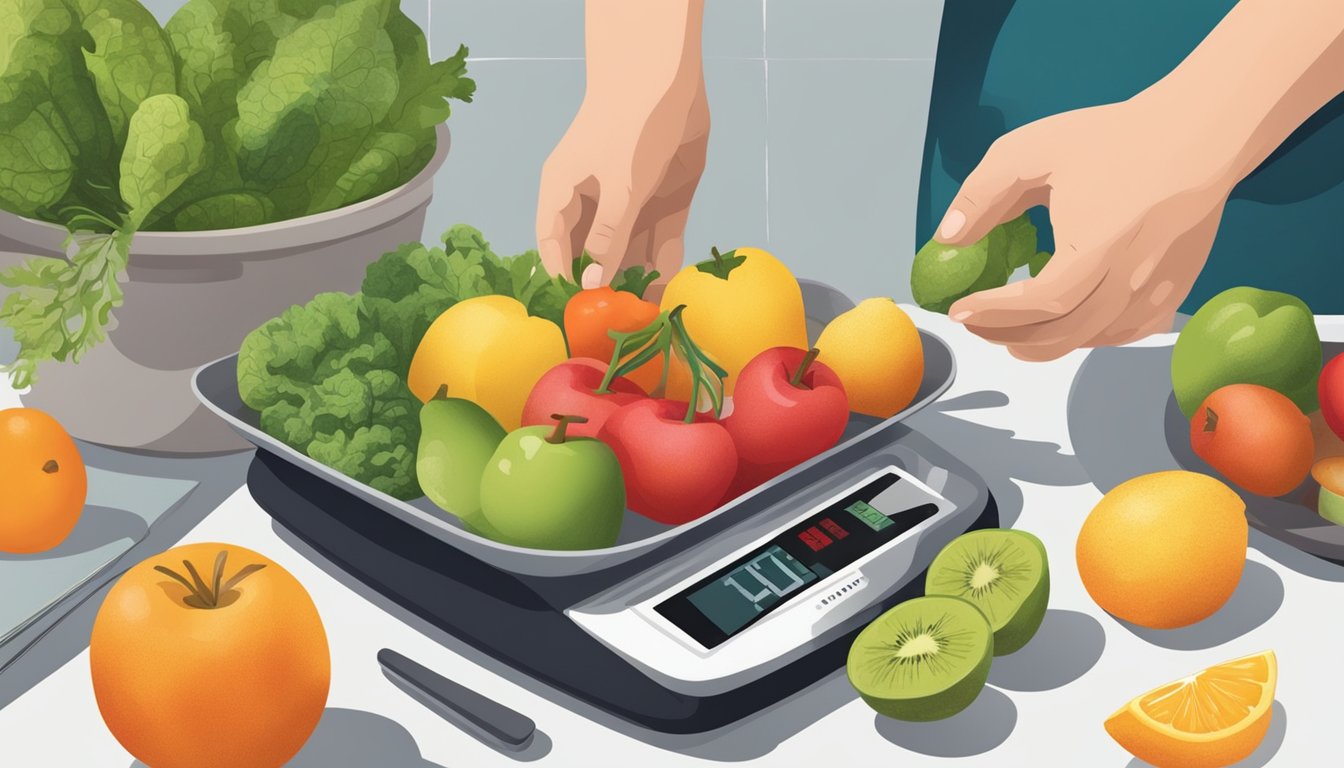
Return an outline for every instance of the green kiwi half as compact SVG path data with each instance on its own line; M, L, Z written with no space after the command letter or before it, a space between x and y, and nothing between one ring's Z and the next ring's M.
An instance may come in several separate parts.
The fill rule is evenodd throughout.
M911 721L930 721L949 717L971 705L986 683L993 654L993 632L986 618L974 604L956 597L935 596L911 599L885 612L857 636L849 652L846 669L851 683L868 705L886 717Z
M955 596L971 601L983 612L994 630L994 655L1007 655L1019 650L1035 635L1043 620L1049 599L1049 573L1046 552L1041 542L1034 535L1018 530L987 529L964 534L948 544L933 561L927 573L925 594Z

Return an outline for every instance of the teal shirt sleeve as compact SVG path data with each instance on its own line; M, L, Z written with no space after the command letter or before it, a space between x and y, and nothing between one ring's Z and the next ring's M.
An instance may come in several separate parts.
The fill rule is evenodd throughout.
M1122 3L1057 0L946 0L939 42L919 198L916 247L928 240L961 184L997 137L1019 126L1058 112L1126 99L1155 82L1180 63L1235 5L1235 0L1132 0ZM1299 295L1317 314L1344 314L1344 233L1344 99L1341 95L1313 116L1233 191L1207 264L1182 310L1191 312L1221 290L1243 284ZM1031 213L1042 234L1042 249L1054 250L1047 213L1039 208Z

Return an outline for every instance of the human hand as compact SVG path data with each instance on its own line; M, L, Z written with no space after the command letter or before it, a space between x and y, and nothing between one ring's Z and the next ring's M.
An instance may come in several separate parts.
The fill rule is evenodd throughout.
M552 275L569 275L573 260L586 250L594 261L581 276L584 288L607 284L624 268L637 265L661 273L647 294L656 301L663 286L681 267L684 230L691 200L704 169L709 133L709 112L704 83L701 48L704 0L651 0L639 4L623 0L585 0L587 87L583 102L572 124L543 166L536 222L538 248L543 264Z
M976 242L995 226L1037 205L1048 206L1055 235L1055 255L1037 277L967 296L951 306L948 315L987 340L1007 346L1016 358L1037 361L1052 360L1078 348L1126 343L1169 328L1207 259L1228 196L1238 177L1225 157L1193 133L1180 133L1160 105L1141 96L1128 101L1057 114L1019 128L998 139L962 186L941 224L936 239L955 246Z
M641 266L660 273L654 292L679 270L683 257L683 236L692 198L705 166L709 129L709 110L702 78L690 88L674 88L644 106L626 99L599 95L586 98L577 116L543 167L536 222L539 252L547 271L557 275L569 274L571 261L586 250L595 262L582 276L585 288L605 284L626 267Z

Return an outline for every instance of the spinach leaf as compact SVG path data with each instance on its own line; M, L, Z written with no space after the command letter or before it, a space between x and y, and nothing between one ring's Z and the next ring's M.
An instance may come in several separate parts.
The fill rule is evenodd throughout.
M128 229L135 231L153 210L200 168L204 150L203 130L189 116L187 103L177 95L162 94L150 97L142 102L130 121L127 140L120 164L120 192L128 208Z
M106 212L115 208L115 151L110 123L85 65L84 49L93 45L65 0L8 0L0 5L0 205L17 214L67 223L72 212L92 208Z
M276 42L274 57L258 66L238 95L238 163L243 179L270 190L280 216L291 217L328 209L319 199L345 174L394 102L398 87L396 61L391 39L383 27L387 0L351 0L333 8L326 8Z
M112 132L119 144L124 141L131 117L142 102L150 96L177 92L177 66L166 34L152 14L136 0L70 0L82 17L82 25L92 39L92 48L84 51L85 63L107 115Z

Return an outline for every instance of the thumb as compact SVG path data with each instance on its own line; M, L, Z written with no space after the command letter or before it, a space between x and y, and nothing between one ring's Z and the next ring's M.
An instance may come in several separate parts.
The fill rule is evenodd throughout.
M947 211L935 235L935 239L946 244L959 246L974 243L986 236L996 225L1014 218L1030 208L1047 203L1048 193L1044 175L1034 176L1025 173L1020 153L1004 150L1001 142L995 142L975 169L969 174Z
M620 185L615 188L601 187L598 204L584 248L595 262L584 275L584 285L605 285L615 276L626 256L639 208L634 202L628 185Z

